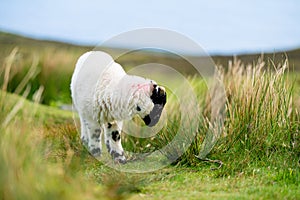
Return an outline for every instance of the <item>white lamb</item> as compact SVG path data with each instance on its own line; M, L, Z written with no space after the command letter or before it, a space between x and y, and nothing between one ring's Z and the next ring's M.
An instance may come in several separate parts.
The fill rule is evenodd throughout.
M97 157L101 156L101 134L104 130L105 142L106 146L113 159L119 163L126 163L126 159L124 153L121 143L121 139L120 135L122 130L123 120L130 120L136 114L140 116L148 126L153 126L157 123L159 119L166 101L166 93L164 88L157 85L154 81L136 76L127 75L121 66L113 60L111 56L106 53L99 51L93 51L83 54L78 60L72 77L71 86L71 92L74 105L79 114L81 126L81 138L84 144L87 145L91 154Z

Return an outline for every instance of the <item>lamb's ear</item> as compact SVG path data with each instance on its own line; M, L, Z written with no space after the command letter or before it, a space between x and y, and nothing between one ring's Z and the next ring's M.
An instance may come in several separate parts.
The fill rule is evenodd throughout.
M154 88L158 87L157 86L157 84L155 83L152 82L154 81L151 81L150 86L150 91L152 95Z

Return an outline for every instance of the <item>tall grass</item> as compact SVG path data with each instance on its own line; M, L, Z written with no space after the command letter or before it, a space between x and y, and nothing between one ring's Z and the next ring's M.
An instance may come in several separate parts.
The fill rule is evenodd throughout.
M223 73L225 83L227 91L227 113L224 136L220 141L214 152L216 154L223 155L227 161L227 167L224 169L238 171L248 166L254 165L265 166L280 166L284 168L288 168L299 169L299 156L300 151L299 144L300 140L299 133L300 128L298 111L293 103L293 86L292 81L286 73L288 69L288 63L287 59L282 65L275 66L271 61L267 66L261 59L252 65L245 66L237 59L230 63L228 71Z
M220 173L227 175L244 172L255 167L275 167L284 170L290 177L293 176L295 181L300 181L299 171L300 153L300 120L298 111L293 102L295 100L293 96L294 84L287 73L288 67L288 63L287 59L282 65L274 66L273 62L265 63L262 58L252 65L245 65L235 58L229 65L227 70L220 68L226 90L227 95L225 123L222 135L209 157L221 159L225 164ZM185 155L181 158L184 164L195 165L197 163L193 157L201 147L203 139L203 133L209 131L209 125L202 119L198 136L195 141Z
M45 149L43 138L39 129L34 130L29 126L31 125L18 122L16 122L2 129L1 127L0 158L1 165L0 168L0 193L1 199L79 199L96 197L97 195L101 196L103 191L101 187L87 181L85 177L75 175L77 174L76 169L72 169L71 160L73 151L69 148L67 151L67 155L64 161L49 162L47 152Z

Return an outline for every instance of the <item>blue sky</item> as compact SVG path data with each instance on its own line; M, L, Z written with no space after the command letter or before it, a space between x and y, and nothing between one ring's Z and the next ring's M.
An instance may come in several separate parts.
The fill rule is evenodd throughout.
M37 38L65 41L80 44L95 44L108 39L115 35L138 28L151 27L164 28L176 31L189 37L199 44L210 53L234 54L238 53L285 50L300 47L300 0L211 0L201 1L151 0L145 1L135 0L123 1L79 0L68 0L64 1L54 0L50 1L30 0L26 1L20 0L0 0L0 30L13 32Z

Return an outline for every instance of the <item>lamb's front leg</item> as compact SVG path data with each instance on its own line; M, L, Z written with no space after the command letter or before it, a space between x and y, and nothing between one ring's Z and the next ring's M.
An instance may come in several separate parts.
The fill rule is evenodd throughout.
M112 122L104 125L105 135L105 143L108 151L111 155L114 160L119 163L125 164L126 163L126 159L124 155L124 151L122 147L121 140L121 133L123 122L121 121L117 121L119 122Z
M92 155L96 157L100 157L101 155L101 130L100 126L96 123L92 121L84 119L82 119L81 122L81 132L82 130L81 136L82 134L81 138L84 144L84 145L88 146L89 151Z

